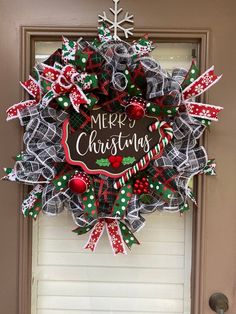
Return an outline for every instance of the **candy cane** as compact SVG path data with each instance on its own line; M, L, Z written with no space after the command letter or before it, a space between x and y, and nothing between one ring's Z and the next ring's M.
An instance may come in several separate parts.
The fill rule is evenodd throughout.
M114 187L116 189L118 189L124 185L130 178L138 172L145 168L149 163L154 158L163 151L164 147L170 142L173 136L173 131L169 124L168 124L164 121L158 121L153 124L149 126L149 132L153 132L158 130L161 136L161 137L158 144L153 148L143 157L135 165L125 172L119 180L115 182Z

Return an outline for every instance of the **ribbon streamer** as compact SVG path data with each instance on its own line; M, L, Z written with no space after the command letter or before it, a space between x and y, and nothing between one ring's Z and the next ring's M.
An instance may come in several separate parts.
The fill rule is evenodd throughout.
M223 109L223 107L210 105L206 104L190 102L185 102L186 105L188 110L189 114L194 117L205 119L213 121L218 121L218 116L219 112Z
M213 66L207 70L193 82L183 90L183 100L186 101L190 99L195 98L203 93L208 89L215 84L221 79L222 75L219 76L214 73L214 66Z
M41 207L40 205L43 188L43 186L39 184L35 186L35 187L25 199L22 204L21 209L22 212L24 216L26 216L30 215L36 218L38 213L41 209ZM40 203L39 201L40 199Z
M183 90L183 100L185 104L190 115L194 117L215 121L218 121L217 115L223 108L219 106L215 106L206 104L198 103L191 101L191 99L195 98L203 93L216 83L221 79L222 75L219 76L214 73L214 66L210 68Z
M126 254L125 246L123 240L120 229L119 225L116 219L100 219L96 224L91 232L90 237L87 244L86 244L84 248L86 249L90 249L91 251L95 251L97 245L105 229L106 228L108 236L114 255L121 253L122 254Z
M41 88L39 82L35 80L31 75L28 80L24 82L21 82L22 87L34 98L33 100L29 100L18 103L14 105L7 109L6 114L7 112L7 121L16 118L20 116L20 112L26 108L38 105L40 103L41 99ZM39 75L37 68L33 68L38 77Z

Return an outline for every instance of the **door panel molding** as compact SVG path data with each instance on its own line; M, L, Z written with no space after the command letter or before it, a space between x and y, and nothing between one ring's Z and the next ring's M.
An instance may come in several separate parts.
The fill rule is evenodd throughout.
M205 251L205 235L206 231L205 224L206 219L205 214L206 212L205 177L200 175L195 184L195 189L197 193L198 209L193 211L193 226L192 265L192 288L191 292L192 300L192 307L191 314L196 314L203 313L204 285L203 286ZM97 36L97 29L93 27L55 27L21 26L21 49L20 53L21 67L21 81L26 80L32 68L34 60L34 52L35 42L40 40L45 41L60 41L62 34L70 38L85 37L89 39ZM31 295L32 243L32 219L27 219L20 215L19 224L19 277L18 298L19 314L30 314L31 310ZM172 42L176 43L181 42L185 42L198 43L198 52L200 63L200 69L202 73L209 65L209 43L210 31L207 29L165 29L143 28L137 28L134 34L133 38L139 38L145 33L149 33L149 38L159 42ZM200 141L207 149L207 132ZM27 191L27 188L22 188L22 200ZM26 93L22 91L21 95L22 99L27 97ZM207 101L207 94L200 101Z

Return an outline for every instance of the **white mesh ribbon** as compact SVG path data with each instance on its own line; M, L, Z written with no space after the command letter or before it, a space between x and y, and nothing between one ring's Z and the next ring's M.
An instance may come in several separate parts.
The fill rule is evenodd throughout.
M22 154L22 158L15 163L15 168L16 176L18 180L27 184L46 183L50 182L54 177L56 173L55 168L55 162L63 162L65 158L63 149L61 145L62 130L61 125L67 116L67 114L63 111L57 111L54 109L48 107L42 110L35 107L31 107L23 110L20 114L20 120L22 125L26 125L24 136L25 151Z

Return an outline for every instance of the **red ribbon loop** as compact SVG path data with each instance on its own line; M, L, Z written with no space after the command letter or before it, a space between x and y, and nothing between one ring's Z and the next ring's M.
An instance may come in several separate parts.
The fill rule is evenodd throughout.
M83 74L78 72L72 65L67 65L60 70L54 68L50 66L45 66L43 72L42 76L49 80L53 83L51 88L54 94L53 96L47 99L46 104L56 97L65 93L69 93L69 97L72 104L75 110L79 113L80 104L86 104L88 101L86 96L80 87L76 83Z
M33 100L29 100L15 104L9 108L8 108L6 112L7 114L7 120L10 120L16 118L22 110L28 107L32 107L33 106L38 105L41 99L41 94L40 85L33 77L29 76L29 78L27 81L23 82L21 82L22 87L34 98ZM38 70L36 69L35 69L36 71Z

